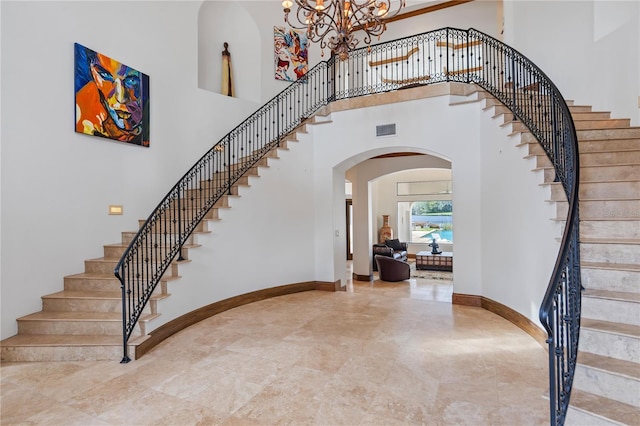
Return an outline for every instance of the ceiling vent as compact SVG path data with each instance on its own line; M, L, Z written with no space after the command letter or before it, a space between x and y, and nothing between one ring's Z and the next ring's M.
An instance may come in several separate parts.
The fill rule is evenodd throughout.
M376 137L396 135L396 123L392 124L380 125L376 126Z

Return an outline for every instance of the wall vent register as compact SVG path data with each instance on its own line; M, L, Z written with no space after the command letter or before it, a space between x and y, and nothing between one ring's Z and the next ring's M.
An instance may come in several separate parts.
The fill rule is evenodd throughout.
M376 126L376 135L377 137L395 135L396 133L396 123L392 124L380 125Z

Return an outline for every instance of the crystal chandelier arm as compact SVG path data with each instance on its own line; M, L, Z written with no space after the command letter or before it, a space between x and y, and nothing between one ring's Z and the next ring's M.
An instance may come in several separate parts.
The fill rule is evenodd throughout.
M357 31L363 31L365 44L370 45L372 36L379 37L386 29L385 21L398 14L405 5L405 0L343 0L282 0L285 16L285 22L295 29L306 29L308 38L313 42L320 42L320 48L328 47L342 59L347 59L349 50L355 49L359 42L352 32ZM296 18L298 23L292 23L289 17L292 5L296 7Z

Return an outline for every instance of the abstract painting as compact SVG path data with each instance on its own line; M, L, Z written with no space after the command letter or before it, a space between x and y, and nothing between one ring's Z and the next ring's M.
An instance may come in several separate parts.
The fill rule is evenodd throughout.
M275 80L295 81L302 78L308 72L308 41L306 33L296 31L292 29L287 30L283 27L274 27L274 44L275 76Z
M112 139L118 141L149 147L149 79L148 75L75 42L75 128L76 132Z

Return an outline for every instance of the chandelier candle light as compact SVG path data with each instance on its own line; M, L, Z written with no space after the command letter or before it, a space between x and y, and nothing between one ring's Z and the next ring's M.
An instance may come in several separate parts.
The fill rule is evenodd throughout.
M361 30L365 32L364 41L369 46L373 35L379 37L386 29L385 21L397 15L405 5L405 0L382 0L378 2L374 0L283 0L282 5L284 9L284 21L294 29L306 29L308 39L313 42L319 42L322 50L327 47L342 60L346 60L349 55L349 51L355 48L360 41L354 37L352 31ZM297 8L296 14L297 23L290 22L289 14L294 3Z

